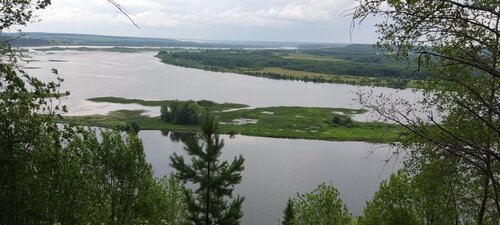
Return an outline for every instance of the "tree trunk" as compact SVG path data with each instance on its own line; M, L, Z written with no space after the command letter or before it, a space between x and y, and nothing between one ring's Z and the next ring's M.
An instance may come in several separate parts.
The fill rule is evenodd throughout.
M206 201L205 218L205 225L209 225L209 213L210 189L210 162L208 162L207 173L207 178L208 182L207 186Z
M486 205L488 197L488 189L487 191L489 184L489 178L485 176L485 181L483 189L483 196L480 209L478 216L478 225L482 225L484 220L484 216L486 208Z

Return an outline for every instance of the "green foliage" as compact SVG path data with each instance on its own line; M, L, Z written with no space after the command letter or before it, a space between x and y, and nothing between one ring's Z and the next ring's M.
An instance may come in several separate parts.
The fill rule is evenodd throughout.
M333 225L347 225L351 223L351 215L342 201L336 188L323 183L310 193L300 194L293 202L294 219L292 224L297 225L308 225L312 224Z
M241 173L244 168L243 164L244 160L242 156L236 157L230 164L226 161L220 162L219 159L224 143L217 134L217 124L211 116L206 115L202 124L202 132L199 140L191 138L187 140L185 149L191 157L191 165L185 163L183 156L180 156L175 153L171 158L171 166L177 170L177 176L185 182L189 182L198 186L194 191L186 190L186 196L188 200L189 219L192 224L201 224L234 225L239 223L242 216L241 208L244 198L239 196L229 202L227 200L233 197L234 186L242 181Z
M165 122L169 123L185 125L194 125L199 124L199 120L205 112L204 108L200 106L197 102L193 101L183 101L185 102L178 101L174 101L170 104L161 107L161 114L160 118Z
M478 185L471 181L471 179L457 173L456 164L451 164L448 162L435 161L427 164L417 171L411 171L401 170L391 176L389 180L382 183L380 189L366 206L364 212L364 216L360 217L358 223L361 225L390 224L416 224L420 225L429 224L441 224L445 225L460 224L473 224L476 217L474 212L476 207L465 202L461 202L456 196L468 193L475 192ZM484 224L496 224L492 221Z
M108 212L106 218L109 218L108 224L130 224L134 221L141 220L146 220L139 211L145 210L140 207L146 204L140 201L147 199L146 193L152 182L152 171L150 165L146 162L142 144L139 138L133 134L129 134L125 141L119 132L112 132L104 131L101 133L102 139L102 143L98 152L100 161L101 159L102 169L101 176L106 182L103 188L107 194L106 198L102 200L107 203Z
M289 198L287 202L286 208L285 208L283 212L284 214L283 220L281 224L284 225L293 225L293 223L295 219L294 211L293 206L294 206L294 202L293 200Z
M388 181L383 181L378 192L376 193L371 202L368 202L364 212L364 216L358 220L358 225L377 225L381 224L388 225L398 225L402 224L413 225L420 224L417 222L416 213L411 198L413 191L410 184L408 175L401 171L392 175Z
M149 188L146 201L143 201L143 204L138 206L144 211L144 216L149 224L157 224L180 225L186 224L188 215L186 200L184 193L184 187L181 182L173 173L160 179L155 178L152 186ZM147 223L144 220L141 224Z

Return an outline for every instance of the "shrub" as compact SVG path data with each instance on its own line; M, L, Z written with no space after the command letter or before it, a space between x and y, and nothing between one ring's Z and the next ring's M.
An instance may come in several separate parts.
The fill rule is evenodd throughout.
M344 116L337 115L333 116L333 117L331 121L332 125L333 126L352 127L354 126L353 120L348 116Z

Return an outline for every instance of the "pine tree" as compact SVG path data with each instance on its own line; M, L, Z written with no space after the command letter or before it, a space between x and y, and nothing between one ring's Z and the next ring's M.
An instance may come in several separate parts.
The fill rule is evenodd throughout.
M190 165L185 163L184 158L174 153L171 159L171 166L176 169L178 178L184 181L198 186L195 190L185 190L188 203L189 217L191 224L202 225L238 225L242 216L241 207L244 198L239 196L228 202L227 200L233 197L232 193L235 185L241 182L241 173L244 168L244 159L241 155L233 160L230 164L226 161L219 161L224 142L216 133L218 129L217 124L211 116L205 115L202 124L202 133L198 139L192 138L185 141L187 153L192 156Z
M283 214L284 212L284 217L282 223L282 225L292 225L293 223L294 217L293 204L293 200L289 198L287 202L286 208L284 209Z

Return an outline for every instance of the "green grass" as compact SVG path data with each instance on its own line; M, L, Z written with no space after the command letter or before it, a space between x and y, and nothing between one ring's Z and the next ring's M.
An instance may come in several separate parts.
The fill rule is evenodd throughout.
M327 140L338 141L362 141L378 143L385 143L397 141L403 130L401 126L374 122L354 122L348 126L336 126L331 123L333 116L345 118L366 112L365 110L337 108L303 107L264 107L266 108L242 109L231 111L214 111L213 114L220 123L220 132L224 134L239 134L251 136L282 138ZM114 128L128 123L135 122L144 130L164 130L182 132L199 132L199 126L185 125L177 125L163 122L157 117L149 117L141 115L144 111L138 110L120 110L111 112L107 115L100 115L65 117L61 122L89 126L96 126L110 128ZM157 101L146 101L135 99L126 99L108 97L104 98L97 98L99 102L126 103L135 103L150 106L157 106L171 100ZM238 119L252 119L258 122L237 125L232 122Z

